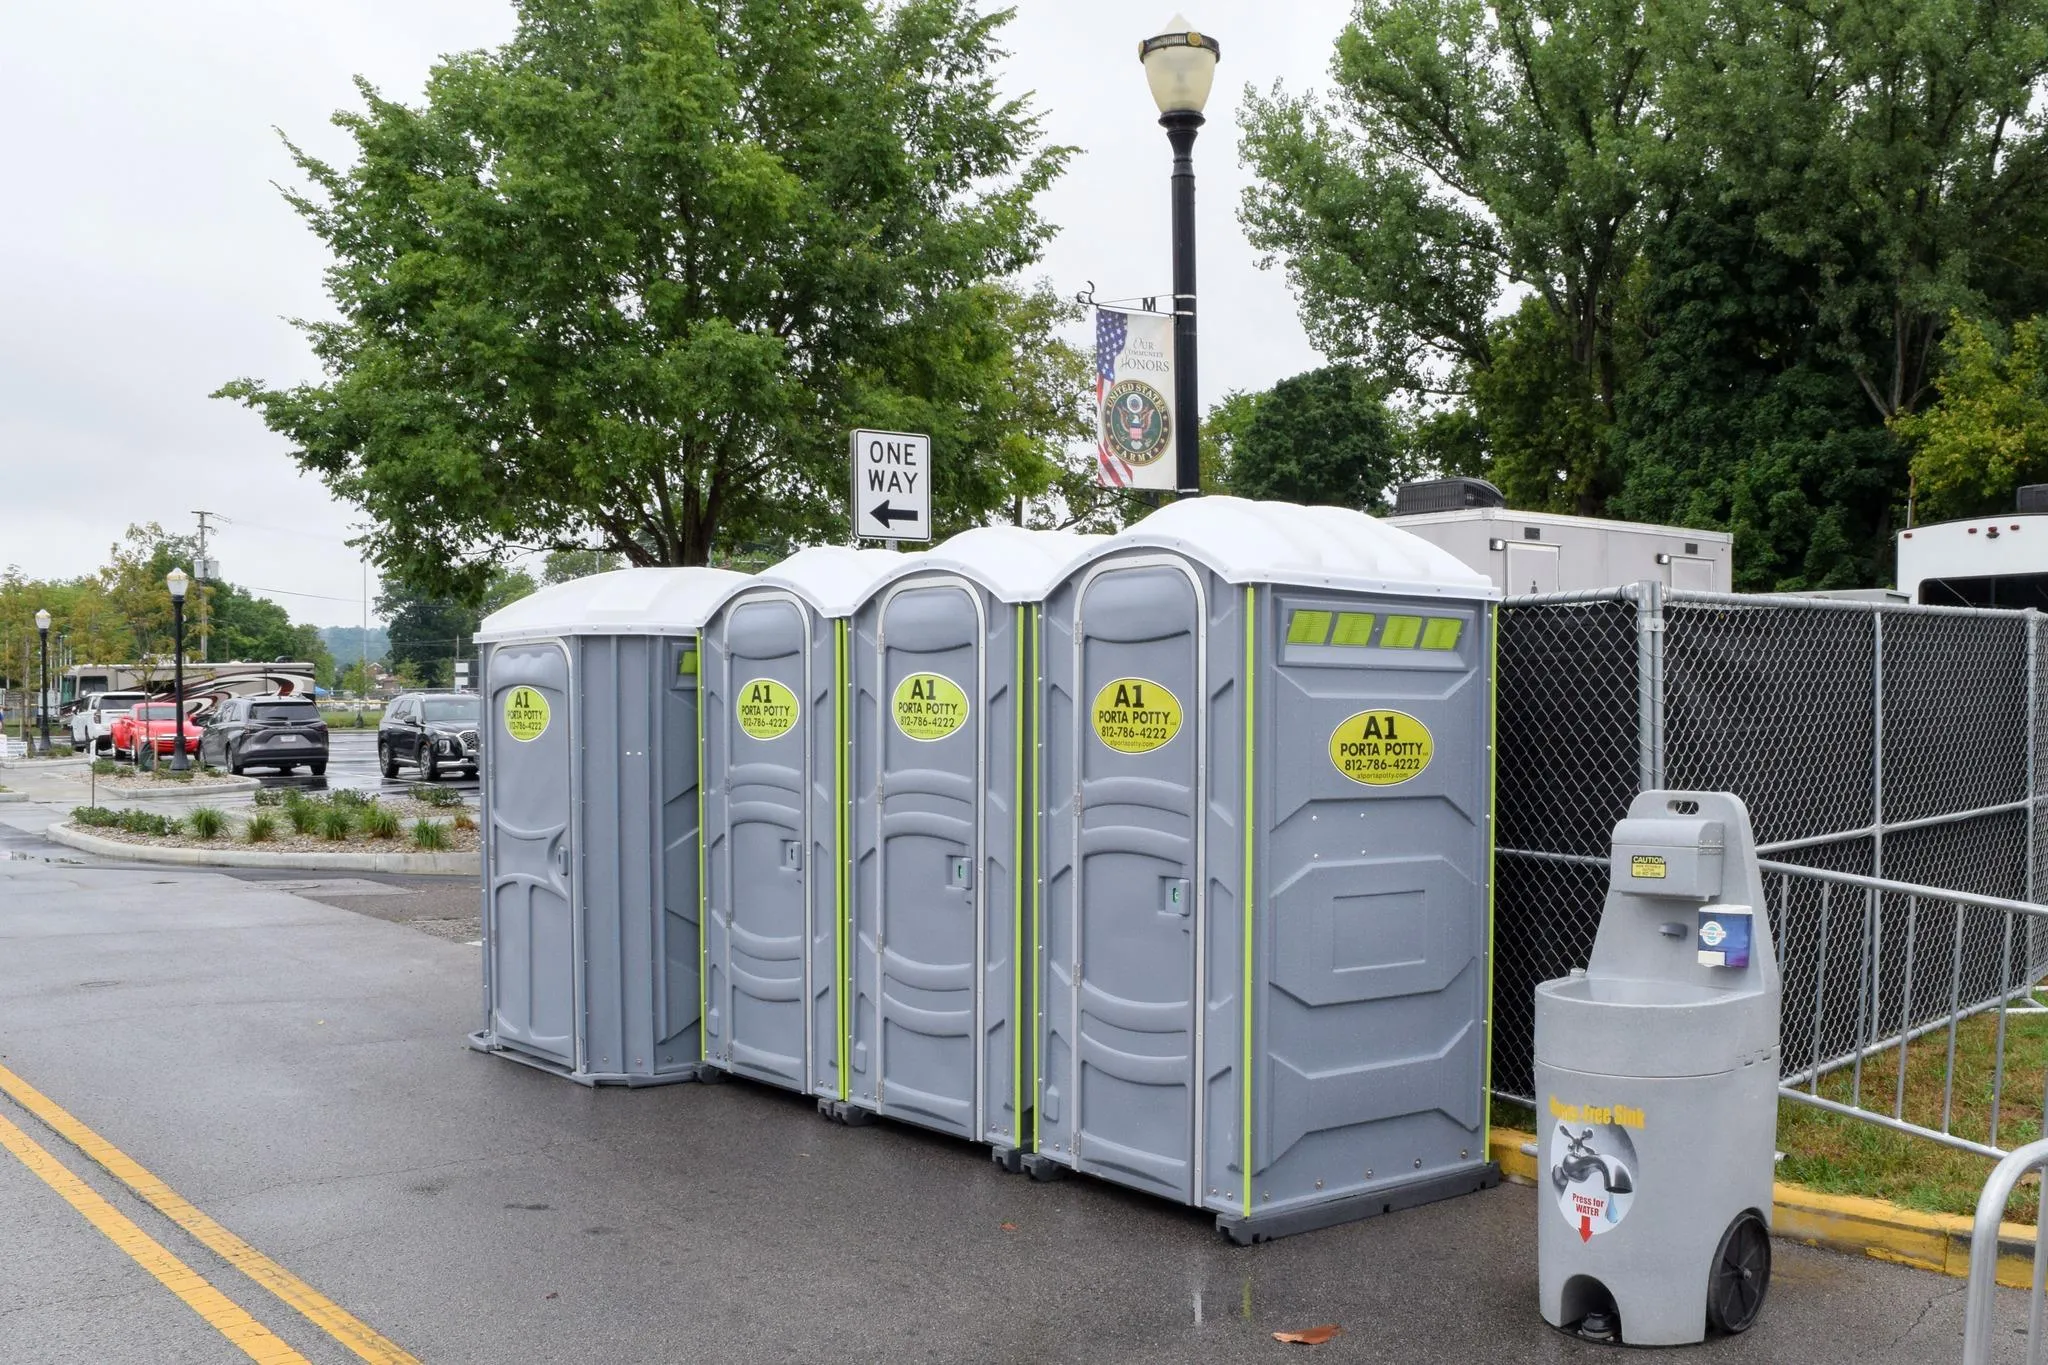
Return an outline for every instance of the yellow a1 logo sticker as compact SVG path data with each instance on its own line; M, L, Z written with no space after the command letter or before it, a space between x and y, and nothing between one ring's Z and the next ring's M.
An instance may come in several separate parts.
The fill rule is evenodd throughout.
M1425 724L1413 716L1397 710L1379 709L1360 712L1346 718L1335 728L1330 741L1330 758L1340 775L1367 786L1390 786L1406 782L1426 770L1433 757L1433 737Z
M894 690L892 705L894 723L901 733L914 741L933 742L952 736L966 723L969 713L969 701L963 689L950 678L934 673L913 673L904 678Z
M507 733L513 740L524 743L538 739L547 730L551 717L551 708L544 694L529 686L516 686L507 693L502 704L503 721Z
M1183 714L1179 700L1166 686L1148 679L1130 677L1114 679L1097 691L1092 710L1092 725L1097 738L1112 750L1129 754L1151 752L1170 742L1182 728Z
M793 691L781 682L765 678L756 678L745 683L739 690L735 710L738 726L748 736L756 740L773 740L786 734L796 725L800 712L800 703Z

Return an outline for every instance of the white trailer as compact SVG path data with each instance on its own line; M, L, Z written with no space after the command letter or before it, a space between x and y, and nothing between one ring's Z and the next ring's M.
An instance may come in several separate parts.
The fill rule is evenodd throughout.
M1922 604L2048 610L2048 513L2015 512L1919 526L1897 533L1897 589L1911 601Z
M1732 537L1729 533L1488 507L1466 507L1455 510L1392 516L1385 521L1442 548L1470 567L1486 575L1509 596L1605 588L1643 581L1658 581L1671 588L1724 593L1732 592Z

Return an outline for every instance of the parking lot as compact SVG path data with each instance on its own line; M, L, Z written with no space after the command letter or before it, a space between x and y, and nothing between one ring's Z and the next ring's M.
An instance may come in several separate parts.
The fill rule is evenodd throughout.
M35 836L52 813L30 806L0 820L0 1088L31 1086L62 1119L0 1095L0 1113L61 1171L0 1151L0 1358L12 1362L236 1361L234 1313L306 1361L1222 1360L1579 1361L1610 1351L1547 1329L1535 1314L1534 1192L1514 1187L1248 1249L1230 1247L1201 1216L1087 1180L1042 1185L1002 1173L976 1148L890 1125L851 1130L822 1121L802 1099L745 1084L591 1090L464 1048L480 1012L473 884L412 878L237 875L121 867L71 856ZM1781 1243L1771 1299L1756 1330L1702 1347L1700 1360L1920 1362L1954 1358L1961 1334L1961 1282ZM133 1240L86 1215L48 1176L81 1186L215 1292L204 1313L151 1277ZM128 1160L259 1257L229 1259L108 1172ZM1326 1323L1345 1330L1322 1347L1282 1346L1269 1334ZM401 1353L344 1348L351 1320ZM109 1145L86 1157L66 1119ZM342 1315L297 1310L309 1293Z

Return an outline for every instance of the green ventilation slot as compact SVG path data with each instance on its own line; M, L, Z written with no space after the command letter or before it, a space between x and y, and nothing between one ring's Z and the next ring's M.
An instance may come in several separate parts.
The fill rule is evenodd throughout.
M1305 645L1321 645L1328 639L1332 617L1332 612L1316 610L1295 610L1290 614L1287 643Z

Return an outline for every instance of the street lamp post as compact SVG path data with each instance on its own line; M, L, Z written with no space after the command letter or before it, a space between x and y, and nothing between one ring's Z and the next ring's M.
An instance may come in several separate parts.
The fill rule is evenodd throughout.
M174 618L174 746L172 760L172 771L186 771L189 765L186 757L183 700L184 602L190 578L180 569L174 567L165 578L172 601Z
M1192 149L1221 54L1215 38L1192 29L1184 16L1176 14L1162 33L1142 41L1139 54L1174 155L1171 183L1175 358L1175 452L1177 497L1200 495L1199 429L1201 418L1197 371L1196 270Z
M39 637L40 671L40 688L37 704L39 719L39 753L47 757L51 751L48 709L49 693L48 640L51 617L48 610L40 610L34 615Z

